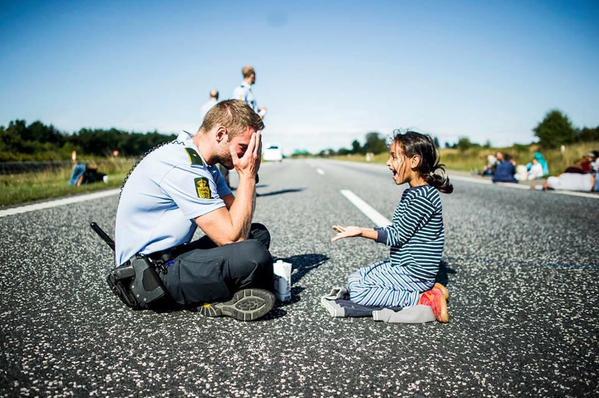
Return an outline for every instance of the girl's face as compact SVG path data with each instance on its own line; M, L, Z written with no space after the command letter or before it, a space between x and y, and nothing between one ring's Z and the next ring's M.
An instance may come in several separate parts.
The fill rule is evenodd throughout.
M401 147L398 143L394 142L390 148L390 156L386 164L392 173L394 182L398 185L408 182L411 180L413 172L410 166L411 162L409 158L406 156Z

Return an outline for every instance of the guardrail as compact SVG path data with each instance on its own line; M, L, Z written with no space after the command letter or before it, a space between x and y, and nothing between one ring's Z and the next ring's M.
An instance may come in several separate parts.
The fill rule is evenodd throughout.
M19 161L17 162L0 162L0 175L15 174L19 174L29 172L36 172L50 170L54 170L73 167L71 161Z

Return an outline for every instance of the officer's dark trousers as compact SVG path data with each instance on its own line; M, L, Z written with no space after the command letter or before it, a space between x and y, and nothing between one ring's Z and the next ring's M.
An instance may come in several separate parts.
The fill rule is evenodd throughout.
M273 270L273 260L268 250L270 243L270 234L263 224L252 224L250 235L248 240L222 246L218 246L206 236L187 245L184 253L177 256L169 267L166 274L161 274L161 278L167 290L172 298L177 304L185 306L229 300L236 291L246 288L259 288L272 290Z

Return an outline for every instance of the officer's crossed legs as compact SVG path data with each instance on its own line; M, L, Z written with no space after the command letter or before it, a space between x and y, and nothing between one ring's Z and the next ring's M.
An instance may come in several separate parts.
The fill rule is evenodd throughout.
M167 273L161 273L160 276L171 298L178 304L184 306L191 306L206 303L221 302L229 299L238 291L242 289L253 288L272 290L273 272L273 260L268 249L270 245L270 234L264 225L255 223L251 227L249 239L244 241L218 246L207 236L188 244L178 254L176 249L172 254L174 258L168 261Z

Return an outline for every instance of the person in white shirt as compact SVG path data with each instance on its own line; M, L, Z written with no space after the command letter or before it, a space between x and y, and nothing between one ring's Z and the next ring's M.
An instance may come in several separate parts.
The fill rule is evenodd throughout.
M243 80L239 86L235 88L233 92L232 99L237 99L241 100L245 102L262 118L264 118L267 112L267 107L258 107L257 102L252 90L252 85L254 85L256 81L256 72L253 66L247 65L242 68L242 72Z
M529 170L527 179L529 180L533 180L541 178L544 176L544 172L543 167L540 162L536 159L533 159Z

